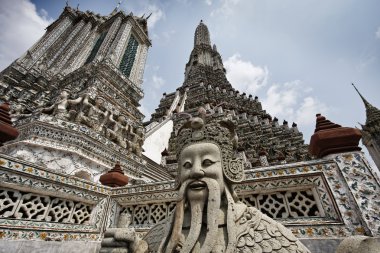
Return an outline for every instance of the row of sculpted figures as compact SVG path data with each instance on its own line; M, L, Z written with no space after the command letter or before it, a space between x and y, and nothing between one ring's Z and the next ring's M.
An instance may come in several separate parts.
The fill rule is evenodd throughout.
M139 156L141 156L144 139L144 128L141 126L134 126L127 121L127 117L118 112L116 112L105 105L105 100L99 96L92 96L88 93L83 94L72 100L68 91L63 90L55 100L53 104L49 106L40 108L35 111L37 113L49 114L59 119L85 125L100 134L124 148L125 148ZM14 116L20 119L32 114L15 114Z

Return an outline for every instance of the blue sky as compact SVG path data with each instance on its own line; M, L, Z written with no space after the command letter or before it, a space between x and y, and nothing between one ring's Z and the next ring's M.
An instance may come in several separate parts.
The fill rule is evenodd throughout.
M153 46L150 48L144 77L143 87L146 92L142 104L142 111L149 114L157 107L163 92L172 92L183 83L185 65L188 60L193 44L194 30L202 18L210 31L212 43L216 44L227 69L227 77L235 88L258 96L264 107L272 116L298 123L299 128L304 134L307 144L315 126L315 114L320 112L333 122L346 126L356 127L365 122L365 110L362 102L351 86L352 81L367 99L367 101L380 108L380 1L372 0L304 0L300 1L292 0L199 0L195 1L185 0L160 1L128 0L122 2L121 9L136 15L152 13L149 31ZM4 68L29 48L43 33L43 29L62 12L66 1L53 1L1 0L0 11L0 29L2 33L0 40L0 69ZM82 10L89 10L102 14L108 14L114 9L118 1L92 0L83 1L71 0L69 4Z

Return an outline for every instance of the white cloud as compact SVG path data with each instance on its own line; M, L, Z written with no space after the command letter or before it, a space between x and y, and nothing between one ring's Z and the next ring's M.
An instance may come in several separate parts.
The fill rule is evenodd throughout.
M205 0L205 3L208 5L212 5L212 0Z
M312 90L310 87L305 87L298 79L281 85L277 84L272 85L267 91L266 96L262 101L263 109L267 110L273 117L280 116L290 123L294 122L303 127L315 124L315 115L318 113L326 114L328 107L316 98L306 94L310 94Z
M148 20L148 25L149 29L153 29L153 28L158 21L164 18L165 18L165 14L158 6L154 5L148 5L145 12L152 13L149 19Z
M0 71L14 60L19 57L39 39L44 34L44 30L53 20L49 18L46 10L40 10L40 14L37 13L36 6L28 0L2 0L0 6L0 29L1 33L0 40Z
M166 31L162 33L164 38L166 41L170 41L174 34L175 36L176 32L175 30L168 30L170 31Z
M257 90L266 85L269 73L267 67L256 66L252 63L250 61L246 61L242 60L240 54L236 53L225 61L224 65L227 71L227 77L235 89L251 94L256 92Z
M241 0L220 0L220 6L216 9L212 11L210 15L213 16L220 15L225 17L227 16L232 16L230 15L234 14L234 9L233 7L237 5L240 1Z
M375 34L378 39L380 39L380 26L379 26Z
M152 84L155 89L159 89L165 84L165 80L161 77L156 75L155 73L152 77Z
M151 115L151 113L144 105L140 105L140 107L138 107L139 111L143 114L144 114L145 118L144 118L145 120L149 119L150 115Z
M296 122L300 125L311 125L315 124L315 115L318 113L322 113L320 114L325 115L327 111L327 106L315 98L309 96L305 98L302 100L301 105L296 111L296 115L295 122Z

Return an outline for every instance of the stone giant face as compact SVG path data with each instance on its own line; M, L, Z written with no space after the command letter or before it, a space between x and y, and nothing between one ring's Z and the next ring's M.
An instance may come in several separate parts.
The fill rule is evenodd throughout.
M187 189L187 196L189 200L199 200L207 198L208 194L207 184L201 180L205 178L210 178L216 180L218 183L221 195L224 191L225 183L224 181L221 162L222 162L220 150L218 146L212 143L197 143L184 148L179 157L180 180L181 184L188 180L191 181Z

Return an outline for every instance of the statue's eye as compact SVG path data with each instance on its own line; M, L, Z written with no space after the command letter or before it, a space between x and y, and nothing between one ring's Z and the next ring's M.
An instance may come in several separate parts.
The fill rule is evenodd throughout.
M190 162L185 162L183 165L184 168L189 169L193 166L192 165Z
M202 165L205 166L209 166L215 163L216 162L214 162L209 159L206 159L202 161Z

